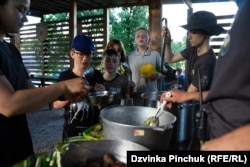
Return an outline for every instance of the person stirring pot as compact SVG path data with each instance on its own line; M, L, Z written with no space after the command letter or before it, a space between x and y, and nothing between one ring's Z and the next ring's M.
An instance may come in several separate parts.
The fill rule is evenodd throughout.
M84 82L83 77L79 77L41 88L36 88L34 87L22 61L21 55L17 48L12 44L5 41L4 38L8 33L18 33L19 31L27 20L27 13L29 10L30 4L30 0L5 0L0 2L0 80L0 135L1 133L0 142L0 167L9 167L33 154L34 154L32 141L27 121L26 114L35 111L59 98L60 99L66 99L69 101L74 102L81 101L91 88Z

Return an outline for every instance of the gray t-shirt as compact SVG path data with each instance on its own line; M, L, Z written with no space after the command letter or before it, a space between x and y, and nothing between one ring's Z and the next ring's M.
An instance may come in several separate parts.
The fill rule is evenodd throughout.
M160 67L161 63L161 58L160 54L156 51L150 50L152 49L147 49L145 53L143 55L141 54L136 50L132 52L128 55L128 64L131 70L132 74L132 80L135 84L136 85L134 91L138 93L153 92L158 91L157 84L157 82L158 81L145 78L143 78L141 74L139 69L140 67L141 66L145 64L152 64L155 68Z

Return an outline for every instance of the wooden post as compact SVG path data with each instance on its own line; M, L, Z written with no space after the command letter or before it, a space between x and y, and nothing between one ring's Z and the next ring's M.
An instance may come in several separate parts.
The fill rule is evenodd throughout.
M104 24L104 30L103 37L104 35L103 42L103 49L104 49L109 40L109 10L111 9L106 8L102 9L104 10L104 15L102 16L104 16L103 20Z
M71 48L71 45L74 38L77 34L77 0L70 0L69 19L69 48ZM69 55L70 63L70 67L73 67L74 66L74 62L70 57Z
M150 42L149 47L153 50L155 50L161 53L162 38L161 37L161 28L162 10L162 4L160 0L158 1L150 1L149 4L149 22L150 38Z
M153 50L155 50L158 51L161 55L162 51L162 40L161 36L162 20L162 4L161 0L157 1L150 1L149 4L149 22L150 38L150 42L149 47ZM165 80L164 78L160 80L158 80L158 90L164 90L165 88Z

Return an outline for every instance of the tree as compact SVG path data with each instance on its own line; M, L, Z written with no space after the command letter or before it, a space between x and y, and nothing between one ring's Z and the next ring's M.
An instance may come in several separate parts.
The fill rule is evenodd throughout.
M182 41L180 42L181 41L175 42L174 40L171 44L171 48L173 52L174 53L178 53L186 48L186 43L187 37L183 37ZM185 62L187 61L179 61L181 62L172 63L171 65L175 68L179 67L183 69L185 68Z
M110 17L110 21L109 24L111 28L110 30L110 34L109 38L111 39L113 38L117 38L121 40L124 44L124 46L127 52L131 52L134 48L134 35L136 28L140 27L144 27L148 28L148 7L146 6L133 6L131 7L112 8L109 13Z

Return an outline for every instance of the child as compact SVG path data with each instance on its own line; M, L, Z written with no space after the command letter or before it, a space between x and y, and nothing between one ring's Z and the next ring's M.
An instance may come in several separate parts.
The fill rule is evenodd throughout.
M129 82L127 77L123 75L118 74L117 71L117 70L121 63L119 53L114 49L106 49L108 50L104 51L102 62L103 67L104 65L105 72L103 73L104 85L105 89L109 91L115 92L117 93L112 104L120 105L121 103L121 99L129 99L129 89L128 84Z
M71 103L67 101L55 101L53 104L54 108L57 109L65 108L64 117L63 138L69 138L67 137L77 136L83 132L87 128L99 122L99 111L98 107L91 106L86 100L81 101L76 103ZM89 67L91 63L93 52L96 50L93 43L91 39L83 34L80 34L75 37L73 41L72 46L70 53L71 58L74 60L74 65L73 69L69 69L61 73L58 79L58 82L69 79L78 77L82 77L85 69ZM95 91L101 91L105 90L103 83L103 79L100 71L93 69L94 71L92 76L86 77L87 82L93 87Z
M131 73L129 68L126 62L126 53L123 42L121 40L117 39L111 39L107 44L104 50L104 51L108 49L115 49L120 55L120 62L121 62L118 68L117 69L117 73L121 75L126 75L124 76L130 77L130 75ZM102 65L99 65L95 68L98 70L102 72L103 74L104 70L104 69Z
M161 78L162 75L160 75L156 72L148 77L142 77L142 75L140 71L140 67L143 65L149 64L155 69L161 66L161 58L160 54L156 51L151 50L148 46L150 38L150 36L149 31L145 28L141 27L136 30L135 34L135 38L134 40L137 47L136 47L135 51L134 51L128 55L128 64L132 72L132 81L135 83L134 92L131 96L132 96L135 105L143 105L143 101L141 97L141 94L147 92L154 92L158 91L158 89L157 80Z

